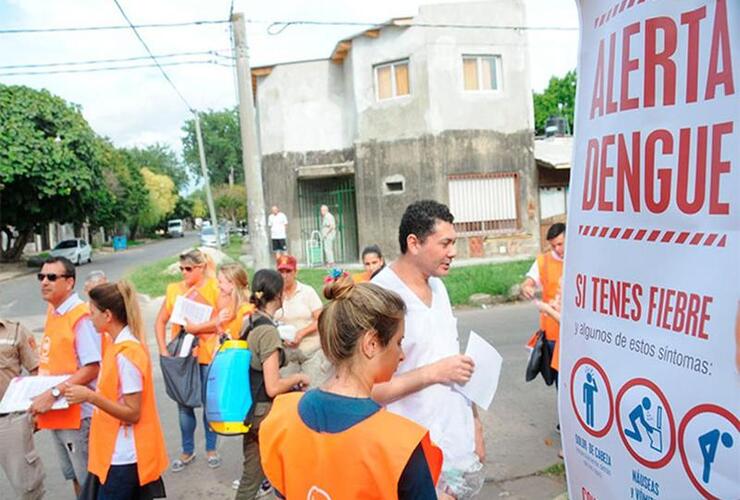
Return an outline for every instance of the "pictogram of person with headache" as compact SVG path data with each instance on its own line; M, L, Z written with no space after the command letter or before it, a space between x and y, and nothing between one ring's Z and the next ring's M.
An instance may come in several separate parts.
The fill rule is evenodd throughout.
M593 374L590 371L586 376L586 381L583 385L583 401L586 407L586 422L589 427L594 427L594 393L598 392L598 388Z

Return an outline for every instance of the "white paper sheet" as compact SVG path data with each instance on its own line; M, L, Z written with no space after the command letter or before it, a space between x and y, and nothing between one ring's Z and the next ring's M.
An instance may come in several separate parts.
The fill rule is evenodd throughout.
M52 387L60 384L70 377L68 375L60 376L35 376L17 377L12 379L0 404L0 413L6 413L27 411L31 404L33 398L46 391ZM52 409L63 409L68 408L68 404L65 398L61 397L53 404Z
M488 410L495 394L498 385L503 359L496 349L475 332L471 331L470 336L465 354L473 359L475 367L472 377L466 384L462 385L455 384L454 388L484 410Z
M183 338L178 356L179 357L186 357L190 355L192 350L192 346L195 336L188 333Z
M178 296L174 305L173 311L170 317L170 322L184 326L187 319L192 323L197 324L206 322L211 319L213 309L210 305L202 304L182 296Z

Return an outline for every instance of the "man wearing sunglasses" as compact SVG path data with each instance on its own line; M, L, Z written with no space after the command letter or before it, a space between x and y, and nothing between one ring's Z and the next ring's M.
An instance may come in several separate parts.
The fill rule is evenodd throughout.
M74 265L65 257L49 257L37 275L42 297L48 304L44 333L39 349L39 375L69 375L66 383L86 385L94 390L101 360L102 340L91 321L88 306L74 291L76 276ZM73 481L76 496L87 475L89 425L93 409L89 404L71 405L66 409L51 410L52 406L61 396L62 390L61 384L43 393L35 398L30 409L40 429L51 429L65 478Z

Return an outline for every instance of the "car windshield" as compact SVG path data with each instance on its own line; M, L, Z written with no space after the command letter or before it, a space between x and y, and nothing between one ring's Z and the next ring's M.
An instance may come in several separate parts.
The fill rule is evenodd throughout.
M63 249L76 248L77 246L77 241L75 240L66 240L61 242L54 248L57 249Z
M210 235L214 235L215 233L214 229L211 227L205 227L207 228L203 228L201 234L204 235L208 236Z
M182 225L181 221L170 221L169 223L169 227L171 228L175 227L179 227Z

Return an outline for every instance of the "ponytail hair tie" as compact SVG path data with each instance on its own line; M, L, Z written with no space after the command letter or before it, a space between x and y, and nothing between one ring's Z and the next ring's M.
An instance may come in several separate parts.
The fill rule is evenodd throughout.
M260 299L263 297L264 293L263 291L255 291L254 294L255 298Z
M327 275L324 279L324 283L327 284L334 282L341 277L348 276L348 273L343 271L339 268L335 267L330 270Z

